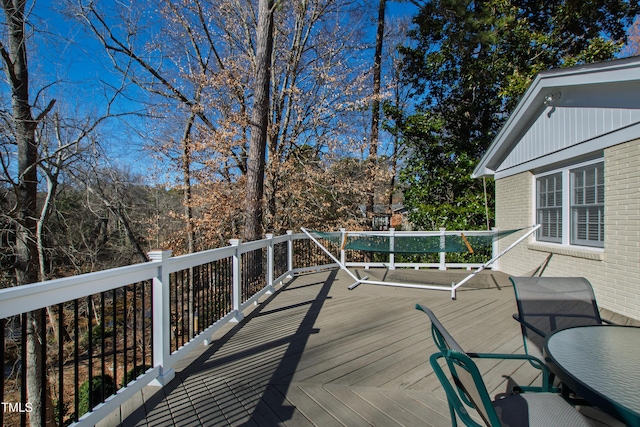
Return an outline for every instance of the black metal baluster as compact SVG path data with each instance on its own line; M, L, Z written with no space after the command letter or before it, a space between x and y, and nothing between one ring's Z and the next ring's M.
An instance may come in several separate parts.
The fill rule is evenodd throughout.
M228 303L228 285L227 287L228 281L228 272L226 260L221 266L220 299L220 303L218 309L218 318L222 317L227 313Z
M190 331L187 341L191 339L196 336L198 332L196 326L196 319L197 309L196 311L197 303L197 271L198 273L197 266L189 269L187 277L188 277L188 291L187 295L188 299L187 303L188 309L188 314L187 318L189 319L190 323L188 330Z
M210 325L209 318L209 305L210 276L211 262L205 264L203 271L203 280L201 292L202 292L203 300L202 314L205 327L203 330Z
M128 347L127 343L128 339L128 331L127 325L128 321L127 304L127 295L128 287L124 285L123 290L123 383L125 387L128 384L129 378L127 378L127 371Z
M230 312L233 308L233 299L232 301L233 293L233 262L230 258L227 262L227 272L226 270L227 278L227 312Z
M100 309L101 323L100 329L101 335L101 352L100 350L101 358L101 371L102 379L101 384L102 400L103 402L106 396L105 381L104 382L106 366L105 361L105 292L101 292L100 296L101 298L101 305Z
M183 305L182 309L183 317L183 334L182 345L189 341L190 337L190 317L189 313L190 307L190 300L189 295L191 291L191 278L190 269L184 270L183 291ZM186 318L184 317L186 312Z
M207 263L207 278L206 285L207 307L206 311L207 321L207 325L212 324L212 295L213 297L212 290L213 276L214 270L212 270L214 267L213 262Z
M256 292L264 288L266 281L266 269L265 258L266 254L265 249L260 249L258 253L259 270L258 279L258 285L256 289Z
M112 326L113 330L112 335L113 366L114 389L117 390L118 386L117 375L117 290L113 288L112 293Z
M173 273L174 281L173 280L174 288L174 309L173 324L172 326L174 330L175 342L174 348L172 348L172 352L173 351L177 350L178 346L178 335L179 331L178 326L179 315L178 308L178 272Z
M58 425L61 427L64 425L64 410L63 412L65 398L64 391L64 339L65 335L64 326L64 308L61 302L58 306L58 400L57 404L58 408Z
M47 401L46 397L47 369L47 358L46 360L47 352L47 317L46 308L41 308L39 317L40 325L41 354L40 355L40 371L42 375L41 381L40 400L42 402L41 409L41 423L42 427L46 427L47 417Z
M251 256L251 270L250 287L244 299L247 299L254 294L257 287L259 276L258 252L259 251L252 251Z
M75 298L74 303L74 370L74 380L75 384L74 401L74 421L78 421L79 415L79 396L78 392L79 388L79 324L79 300Z
M246 264L245 266L246 274L247 275L243 274L243 280L244 284L242 297L241 301L245 301L250 293L250 286L252 278L253 273L252 272L252 261L253 251L248 253L247 253L244 260Z
M142 310L141 313L142 317L141 321L142 327L141 334L142 332L142 349L141 347L142 355L142 364L143 366L147 364L146 353L147 342L146 339L146 321L145 323L146 315L146 308L145 299L146 289L149 282L142 282L141 285L142 286L141 301Z
M198 291L199 275L199 267L195 265L192 269L190 289L191 289L191 295L190 299L192 302L190 305L190 310L192 310L192 315L190 316L192 320L192 324L191 328L193 332L192 338L199 334L200 323L197 317L199 314L199 295Z
M26 404L27 400L27 368L28 370L27 361L26 337L27 325L27 313L23 313L21 316L21 366L20 374L21 376L21 401L22 405ZM26 427L26 412L21 412L21 425Z
M223 284L224 294L223 304L220 309L225 310L220 312L220 317L225 315L231 308L229 303L231 300L231 296L232 288L228 286L231 279L231 267L232 263L226 262L223 267L224 267L224 280Z
M4 356L6 353L5 351L6 347L5 340L7 319L2 318L4 319L0 319L0 328L1 334L0 341L0 350L2 355L3 365L2 363L3 369L3 373L0 377L0 402L5 402L4 396L5 388L4 369L5 361ZM4 426L4 409L0 413L0 425Z
M191 278L190 269L184 270L183 291L183 305L182 309L183 317L183 334L182 345L184 346L186 342L188 342L190 338L190 317L189 312L191 303L189 298L191 290Z
M246 261L247 263L246 269L247 271L247 276L245 282L245 289L242 297L242 301L246 301L249 296L251 292L251 286L253 279L254 274L253 261L254 251L247 253Z
M231 258L228 258L225 267L225 274L226 278L225 282L226 294L224 312L221 314L224 315L232 310L233 306L232 300L233 288L233 263Z
M217 292L218 277L219 265L219 261L215 261L217 262L212 263L211 268L210 280L209 289L209 295L211 307L210 312L210 323L218 319L216 312L217 308L216 304L218 291Z
M153 321L154 317L153 303L154 299L154 295L152 282L149 283L150 295L150 303L149 301L150 309L150 340L151 344L150 365L153 366L154 351L153 347L154 339L154 326ZM161 327L161 325L158 326Z
M88 408L91 412L96 403L93 400L93 350L92 321L93 317L92 298L90 295L87 299L88 310L87 312L88 320L87 318L88 336L88 371L89 393L89 403Z
M196 298L198 302L198 308L195 312L197 315L197 334L199 334L203 331L204 319L203 312L204 296L202 290L203 275L204 273L202 266L198 266L196 272L197 270L197 279L195 288L196 292Z
M179 305L180 299L180 288L181 272L177 271L175 278L176 279L175 286L175 330L176 340L175 351L179 348L180 344L180 340L179 336L182 330L181 328L180 321L181 318Z
M133 348L133 374L131 380L135 379L137 376L138 361L137 356L137 339L138 329L137 318L138 304L137 297L138 287L138 283L134 283L132 291L133 291L133 340L132 344Z
M213 274L214 272L213 291L213 307L212 314L216 319L220 318L219 313L218 315L219 310L220 298L219 284L221 283L221 260L219 260L214 263L214 269Z
M224 260L218 260L216 266L216 274L217 278L214 289L216 294L215 297L215 310L214 314L218 319L222 317L220 313L221 313L222 309L221 308L223 304L224 299L223 295L224 287L223 289L224 283Z
M240 297L240 301L242 301L245 293L246 272L246 265L247 267L246 258L246 254L242 254L240 258L241 262L241 266L240 270L241 272L240 293L241 291Z
M185 275L187 271L183 270L181 276L181 308L180 313L181 323L180 321L181 329L181 346L185 345L185 329L188 325L188 317L186 323L184 318L185 310Z
M198 325L199 333L201 333L208 327L208 323L206 321L206 294L207 272L208 264L204 264L199 267L199 273L198 294L199 298L198 317Z
M179 274L178 281L176 284L177 290L178 304L176 313L177 317L177 324L176 324L178 340L176 348L177 350L182 344L184 329L183 309L184 301L184 292L183 279L184 281L183 270L177 273Z

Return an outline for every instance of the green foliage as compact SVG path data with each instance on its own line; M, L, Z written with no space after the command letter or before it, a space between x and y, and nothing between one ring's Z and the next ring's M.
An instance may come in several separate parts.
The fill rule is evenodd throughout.
M408 208L410 221L418 228L432 230L442 227L459 230L486 228L486 221L483 185L482 181L472 179L471 174L476 162L475 156L471 153L463 151L448 139L440 139L439 135L443 128L443 122L438 119L432 119L426 113L409 117L403 125L403 135L411 151L400 173L399 179L404 189L404 204ZM491 182L488 191L492 189Z
M625 40L625 29L638 10L638 3L621 0L597 0L586 3L574 0L541 2L529 0L515 4L502 0L432 0L425 3L414 20L415 28L411 33L414 43L402 49L404 80L412 87L420 111L412 113L388 106L385 111L396 124L407 148L407 157L399 178L405 190L405 206L410 210L410 218L418 227L431 229L439 227L462 229L486 228L486 222L482 181L470 179L475 166L537 73L552 68L610 59L618 52ZM488 193L492 195L492 183L488 183Z
M92 400L91 404L95 406L102 401L115 392L114 382L112 377L108 375L103 375L92 378L91 386L88 380L81 384L79 391L79 412L78 416L79 418L94 407L90 407L90 395ZM104 396L102 393L102 386L104 382Z
M102 324L95 324L91 329L91 339L93 344L95 344L101 340L103 335L102 334ZM107 325L104 330L104 334L105 338L110 338L113 334L113 327ZM87 336L86 342L89 341Z

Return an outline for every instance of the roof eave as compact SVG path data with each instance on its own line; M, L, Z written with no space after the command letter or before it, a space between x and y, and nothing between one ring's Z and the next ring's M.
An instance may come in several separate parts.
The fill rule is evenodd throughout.
M494 175L499 166L531 124L548 107L545 103L546 97L560 91L565 87L586 85L603 82L607 78L601 73L608 73L613 72L618 82L637 78L637 69L640 65L640 56L620 60L608 61L599 63L546 71L539 73L526 91L474 170L471 177L478 178Z

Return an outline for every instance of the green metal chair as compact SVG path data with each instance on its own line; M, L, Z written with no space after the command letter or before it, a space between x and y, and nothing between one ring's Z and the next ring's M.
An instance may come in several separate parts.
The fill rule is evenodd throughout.
M416 308L429 316L432 326L431 330L434 341L440 352L431 356L430 362L447 395L452 425L457 426L457 415L466 426L480 426L467 412L467 407L475 408L487 426L532 426L541 425L586 426L592 425L586 419L559 395L551 392L553 390L548 380L549 376L546 365L533 356L522 354L466 353L448 332L430 309L417 303ZM512 359L533 361L540 365L543 371L542 386L519 386L520 391L532 392L513 395L492 401L487 391L481 376L472 358ZM437 360L444 358L451 374L453 384L445 374Z
M491 427L515 427L527 426L531 427L566 426L578 427L594 425L559 395L552 393L525 393L513 395L492 401L476 365L470 357L454 350L448 350L444 353L435 353L430 358L430 362L445 391L449 405L452 422L452 426L457 427L456 414L466 426L482 426L471 417L465 406L464 401L471 407L476 409L485 425ZM452 382L442 369L439 362L439 358L444 358L450 370Z
M523 354L481 353L469 353L463 350L462 348L454 339L429 308L421 304L417 304L416 309L424 312L430 319L432 326L431 330L434 341L440 352L444 353L449 350L453 350L459 353L462 353L472 358L487 359L503 359L526 360L533 364L543 371L541 378L542 382L542 386L530 386L518 385L518 389L522 391L544 392L555 391L551 388L551 384L549 381L550 373L547 367L541 360L534 356Z
M579 277L509 277L513 284L516 300L518 313L513 315L514 319L520 323L524 342L525 353L543 359L543 348L546 337L557 330L578 326L599 325L612 322L605 321L601 318L592 287L587 279Z

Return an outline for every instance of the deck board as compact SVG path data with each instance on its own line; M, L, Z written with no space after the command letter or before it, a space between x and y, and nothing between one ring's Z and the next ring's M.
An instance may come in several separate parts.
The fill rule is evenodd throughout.
M361 426L370 426L369 422L360 416L352 403L337 396L321 386L300 385L300 389L318 404L334 418L339 421L342 420L349 420L354 427Z
M144 404L125 419L122 425L211 426L405 426L424 425L438 427L451 425L445 395L427 360L436 349L431 336L429 318L414 308L417 302L430 307L463 348L470 352L523 353L519 325L510 317L516 310L513 290L505 275L488 271L477 282L459 291L455 302L448 292L369 285L361 285L350 291L351 277L340 271L333 270L297 276L248 311L243 321L214 335L213 342L176 369L176 378L152 397L145 395ZM539 372L525 362L482 360L479 364L491 395L502 393L514 382L527 385L539 380ZM404 276L421 274L426 276L439 273L429 272L403 272Z

